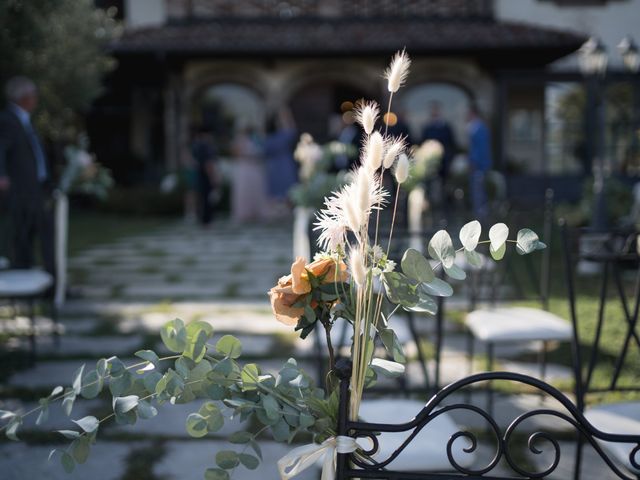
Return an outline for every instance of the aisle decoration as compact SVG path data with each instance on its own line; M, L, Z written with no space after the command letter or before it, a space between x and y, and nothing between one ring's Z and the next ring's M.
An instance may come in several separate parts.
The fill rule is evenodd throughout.
M505 224L492 225L487 239L481 240L482 228L477 220L464 225L458 235L460 247L456 250L452 237L443 229L426 242L430 260L414 249L407 249L397 266L389 257L399 190L409 178L412 165L403 140L376 129L380 107L374 102L362 102L356 115L366 137L359 164L350 174L350 181L326 199L316 221L321 252L312 262L297 257L288 275L281 277L269 293L275 319L297 331L303 339L313 332L326 337L329 372L320 385L291 358L276 372L271 372L254 363L241 363L242 347L240 340L228 334L215 340L212 325L199 319L186 324L177 318L161 328L162 343L172 354L161 357L151 349L136 352L139 362L127 366L116 356L99 360L95 366L80 365L69 387L58 386L29 412L0 412L6 437L15 441L25 421L34 417L37 425L47 419L50 404L59 401L74 425L72 429L57 431L69 444L51 452L68 472L86 461L104 423L110 420L125 426L157 416L157 405L195 403L194 410L186 419L186 431L197 439L219 431L230 417L246 423L247 427L228 436L230 447L215 453L215 463L203 475L208 480L228 480L237 468L256 469L262 457L261 441L265 432L278 442L293 442L301 437L311 444L292 449L277 465L282 479L292 478L322 458L323 479L335 478L335 452L353 452L366 461L366 455L351 438L337 436L338 380L334 371L336 356L331 343L331 329L339 318L351 324L350 358L352 365L349 417L356 420L365 389L375 383L379 375L394 377L403 374L406 357L393 329L393 315L402 309L432 315L436 313L436 297L452 295L452 287L437 274L441 268L449 279L463 280L467 274L453 262L457 253L462 253L470 264L477 265L482 261L476 248L486 245L495 260L503 258L508 242L522 255L545 247L533 231L521 229L513 241ZM74 418L74 405L79 398L92 399L102 394L111 396L112 412L100 419L94 416ZM407 76L410 62L404 50L395 56L385 74L390 95L388 107ZM382 230L380 209L391 208L394 214L387 230ZM380 338L390 360L376 357L375 341ZM394 177L396 188L391 194L382 186L386 176Z

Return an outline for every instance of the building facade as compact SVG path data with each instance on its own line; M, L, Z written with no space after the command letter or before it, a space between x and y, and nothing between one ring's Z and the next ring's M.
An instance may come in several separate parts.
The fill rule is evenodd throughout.
M504 171L537 175L561 175L576 165L565 156L579 156L579 145L553 145L554 132L563 130L553 122L568 122L549 117L549 108L557 110L572 87L583 83L573 60L576 51L597 27L600 14L632 18L631 12L640 13L638 0L588 1L514 0L287 0L130 0L119 3L126 26L125 35L111 46L120 66L108 81L109 93L97 103L88 123L97 150L110 151L109 157L134 171L176 170L188 144L190 128L203 125L214 131L224 155L225 144L238 127L262 129L267 118L283 106L292 109L299 131L308 131L323 141L331 136L331 119L344 112L344 104L364 97L385 101L388 95L380 74L395 51L406 47L413 61L409 82L394 101L394 112L406 123L416 142L429 116L429 106L436 100L443 106L443 115L453 125L459 147L465 150L465 117L471 103L478 106L493 128L496 167ZM105 128L111 133L109 140L100 138ZM562 86L549 94L549 84Z

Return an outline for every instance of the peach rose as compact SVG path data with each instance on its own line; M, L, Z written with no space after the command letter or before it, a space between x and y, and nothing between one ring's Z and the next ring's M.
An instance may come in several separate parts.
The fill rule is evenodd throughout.
M316 277L324 275L323 283L331 283L335 281L347 281L346 265L340 261L339 274L335 261L329 258L317 260L305 266L305 259L299 256L292 265L291 274L280 278L277 285L269 291L272 309L277 320L287 325L296 325L300 317L304 312L304 308L292 306L312 290L308 275L308 271Z

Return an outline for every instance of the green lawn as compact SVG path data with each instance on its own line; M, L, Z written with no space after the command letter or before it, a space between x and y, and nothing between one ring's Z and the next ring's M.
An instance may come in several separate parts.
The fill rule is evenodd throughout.
M147 233L176 221L172 217L162 216L131 216L71 210L70 214L69 235L69 254L71 255L95 245L112 242L123 237Z
M597 365L594 371L591 386L599 389L609 387L614 374L616 360L623 347L627 329L627 324L621 304L615 293L615 287L612 280L608 288L608 295L600 343L598 349ZM576 277L576 289L578 294L576 304L583 366L585 370L590 359L596 331L599 303L599 290L601 286L601 277ZM549 310L570 322L563 252L559 229L555 228L552 239L542 239L551 246L550 277L551 282ZM509 259L525 291L527 300L515 304L540 308L541 304L537 299L536 291L526 272L526 262L531 260L534 267L539 267L542 259L540 252L536 252L528 259L508 251ZM637 387L640 383L640 349L632 339L618 382L618 386ZM571 366L572 362L571 348L569 344L560 344L549 354L549 362ZM625 287L628 293L629 308L633 310L635 300L632 295L634 275L625 275ZM606 394L608 400L640 397L638 393ZM530 226L538 233L543 232L539 222L533 221ZM574 386L565 383L556 385L564 390L570 390ZM599 395L595 394L587 400L596 400ZM536 361L536 357L532 356L527 360Z

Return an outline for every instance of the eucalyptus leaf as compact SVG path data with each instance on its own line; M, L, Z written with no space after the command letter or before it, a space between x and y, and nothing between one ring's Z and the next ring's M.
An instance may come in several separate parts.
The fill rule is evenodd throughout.
M7 438L13 441L19 441L17 434L19 428L22 424L22 417L18 415L14 415L6 426L5 434Z
M123 397L117 397L113 398L113 409L117 416L118 415L124 414L134 409L138 404L140 398L136 395L130 395Z
M71 389L67 389L64 397L62 401L62 406L63 410L67 416L71 415L74 403L76 398L76 394Z
M199 414L205 418L207 422L207 430L210 432L216 432L221 429L224 425L224 417L221 412L219 407L213 402L207 402L203 404L199 410Z
M108 365L107 360L103 358L99 360L98 360L96 364L96 370L101 377L102 377L106 376Z
M216 344L216 350L223 355L229 358L235 359L240 357L242 352L242 346L240 341L235 337L231 335L224 335Z
M81 436L72 442L71 449L72 455L75 461L79 464L85 463L88 458L90 451L90 441L89 437L85 436Z
M391 355L396 362L402 363L406 362L406 358L404 354L402 346L397 336L394 331L390 328L388 328L379 330L379 335L382 342L386 349Z
M243 466L250 470L254 470L258 467L260 462L258 458L252 455L244 453L240 453L239 455L239 459Z
M98 374L97 370L92 370L85 376L82 382L82 386L80 394L86 399L92 399L98 396L102 389L104 385L104 381L103 377Z
M57 432L64 436L66 439L73 440L79 437L80 436L80 432L75 431L71 430L57 430Z
M183 354L198 363L204 356L206 352L206 344L213 334L213 328L209 323L197 320L189 323L186 327L186 345Z
M72 473L75 467L75 463L72 457L69 453L65 452L63 452L61 456L61 463L66 473Z
M137 406L137 411L140 418L145 419L149 419L155 417L158 413L156 408L149 403L149 402L145 400L140 400Z
M186 427L187 433L191 436L195 438L200 438L206 436L208 432L207 427L207 419L199 413L192 413L187 416L186 422Z
M493 259L497 261L502 259L504 256L506 252L506 243L504 243L496 250L494 250L493 246L490 246L490 253Z
M518 254L523 255L531 253L537 249L539 243L539 239L537 234L529 229L525 228L518 231L517 235L517 239L516 250Z
M480 222L475 220L464 225L461 229L459 233L459 238L461 243L466 251L473 251L476 249L481 233L482 228Z
M236 467L240 463L238 454L234 451L228 450L223 450L218 452L217 453L215 459L217 464L220 468L227 469L231 469Z
M61 386L56 386L49 395L49 397L50 399L54 397L55 397L63 392L63 387Z
M454 264L455 256L455 252L451 238L446 230L440 230L434 234L434 235L429 242L428 247L428 251L431 257L441 262L444 267L449 267Z
M109 382L109 389L113 396L120 396L127 392L133 385L133 377L128 371L124 371L123 373L118 376L112 376Z
M92 432L96 431L99 425L99 422L97 418L93 416L86 416L78 420L73 420L73 423L77 424L82 430L88 433L92 433Z
M48 420L49 412L49 406L48 401L44 400L46 401L41 400L40 403L40 411L36 420L36 425L41 425L47 421Z
M383 274L383 283L388 297L391 302L405 306L413 306L418 302L419 298L415 291L415 283L411 281L404 275L398 272L388 272Z
M235 444L248 444L253 438L253 437L249 432L245 431L237 431L232 434L228 439L229 442Z
M404 374L405 368L402 364L395 362L378 358L374 358L371 362L371 367L375 372L380 374L384 376L392 378L400 376Z
M448 283L441 279L435 278L432 282L420 284L419 288L420 288L428 295L444 297L450 297L453 293L453 289Z
M168 322L160 329L161 338L164 344L171 352L182 353L187 345L187 333L184 327L184 322L180 319L175 319Z
M289 440L290 428L286 421L282 417L275 425L271 425L271 430L274 440L278 442L285 442Z
M467 277L465 271L454 263L454 264L449 267L444 267L444 270L447 275L451 278L455 280L463 280Z
M263 395L262 398L262 404L264 408L266 414L269 419L273 420L278 418L281 416L279 403L273 395Z
M205 480L230 480L229 473L225 470L218 468L210 468L205 471Z
M73 376L72 387L73 390L76 395L78 395L81 393L82 381L82 377L85 366L84 364L79 368L77 369Z
M491 251L498 251L505 243L508 238L509 232L509 228L503 223L499 223L492 226L489 231L490 247Z
M435 278L434 273L428 260L417 250L410 248L405 251L401 261L401 267L404 274L413 279L422 282L428 282Z
M477 268L481 268L483 266L485 257L475 251L471 251L465 250L464 254L467 262L473 267Z
M242 387L243 391L254 390L255 391L259 376L259 370L257 364L246 364L241 373Z

